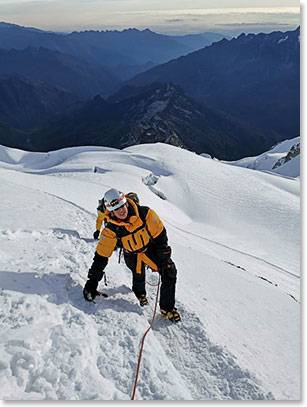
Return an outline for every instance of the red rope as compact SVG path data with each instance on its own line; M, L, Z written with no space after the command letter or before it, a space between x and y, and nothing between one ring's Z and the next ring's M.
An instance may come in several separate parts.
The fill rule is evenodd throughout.
M134 384L133 391L132 395L131 400L134 400L136 389L138 378L143 349L145 338L148 332L149 332L153 325L155 319L158 301L159 294L160 278L160 273L159 275L159 280L157 286L157 290L156 299L153 317L150 325L143 336L141 343L141 346L139 354L137 367L135 379Z
M146 284L150 285L151 286L158 286L159 284L159 282L155 284L151 283L146 280Z

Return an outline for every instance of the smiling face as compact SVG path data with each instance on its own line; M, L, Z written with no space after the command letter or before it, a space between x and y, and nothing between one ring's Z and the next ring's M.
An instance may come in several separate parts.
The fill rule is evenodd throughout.
M117 209L113 211L116 217L121 220L125 220L127 218L128 214L128 209L126 204L124 204L124 205Z

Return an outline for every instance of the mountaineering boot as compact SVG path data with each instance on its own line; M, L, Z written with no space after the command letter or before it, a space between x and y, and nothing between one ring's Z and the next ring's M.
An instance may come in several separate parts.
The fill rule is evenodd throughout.
M138 299L140 303L141 308L142 307L146 305L148 305L148 301L145 295L146 294L143 294L139 296Z
M181 318L178 312L177 313L177 308L174 307L172 311L165 311L167 310L160 309L161 314L166 317L172 322L176 322L176 323L180 321L181 319Z

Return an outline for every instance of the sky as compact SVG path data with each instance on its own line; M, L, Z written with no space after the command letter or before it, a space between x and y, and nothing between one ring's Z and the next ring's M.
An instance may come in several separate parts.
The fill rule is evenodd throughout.
M209 0L115 0L0 0L0 21L48 30L65 32L80 31L89 29L98 30L120 30L132 27L140 29L149 28L155 32L162 33L180 35L210 31L233 35L243 32L270 32L274 30L284 31L296 28L300 23L300 2L295 0L217 0L213 2Z

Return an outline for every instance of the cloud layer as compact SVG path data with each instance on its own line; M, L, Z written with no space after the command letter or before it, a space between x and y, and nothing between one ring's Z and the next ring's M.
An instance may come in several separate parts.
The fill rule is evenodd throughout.
M300 24L300 10L298 1L279 0L255 1L247 0L219 1L225 8L213 8L208 1L193 0L193 3L181 0L155 1L123 0L21 0L14 2L7 0L1 0L0 7L0 14L5 21L17 24L51 30L67 31L90 29L122 29L130 27L135 27L140 29L149 28L158 32L182 34L188 33L210 31L220 31L234 35L240 30L248 29L252 32L267 31L273 29L294 28ZM277 3L283 6L276 7ZM265 3L268 7L262 7ZM194 8L190 9L192 3Z

